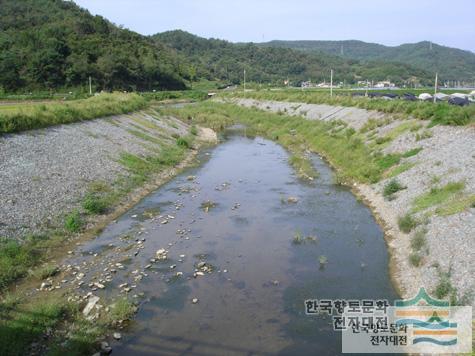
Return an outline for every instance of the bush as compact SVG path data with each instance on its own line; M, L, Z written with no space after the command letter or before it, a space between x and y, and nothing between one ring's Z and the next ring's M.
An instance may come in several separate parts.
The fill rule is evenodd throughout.
M414 229L418 224L417 220L409 213L408 213L398 219L398 225L400 230L405 233L408 233Z
M65 228L69 231L74 233L80 231L83 225L83 221L79 211L76 210L71 213L66 217L65 222Z
M179 147L190 148L191 146L190 140L188 138L182 137L178 137L176 141L176 142Z
M442 299L449 295L454 289L451 284L450 279L448 274L443 274L440 278L439 282L436 287L435 292L435 294L438 299Z
M421 263L422 258L419 253L415 252L414 252L410 254L409 259L410 263L415 267L419 267Z
M411 241L411 245L412 249L416 251L420 251L426 244L426 235L427 231L425 230L420 230L418 231L417 231Z
M87 194L83 202L83 208L90 214L102 214L106 212L107 210L108 205L105 200L96 195L92 194Z
M405 187L400 184L397 179L393 179L387 183L384 187L383 192L383 196L388 197L392 195L401 190L405 189Z

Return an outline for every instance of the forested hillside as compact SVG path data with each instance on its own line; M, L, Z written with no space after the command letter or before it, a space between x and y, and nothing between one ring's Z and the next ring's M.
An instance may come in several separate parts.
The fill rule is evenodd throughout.
M438 72L443 80L475 80L475 54L471 52L439 45L431 43L426 41L413 44L405 44L394 47L383 46L383 45L353 40L347 41L275 41L259 44L260 46L267 47L288 48L307 53L324 53L357 60L368 61L393 61L410 65L433 72Z
M123 90L144 89L185 89L185 81L190 75L190 66L172 50L156 41L128 30L122 29L99 16L93 16L87 11L80 8L72 2L59 0L1 0L0 11L0 90L15 91L22 89L33 90L85 86L90 75L93 79L93 83L99 89L119 89Z
M400 85L417 83L430 84L434 74L425 70L422 64L418 67L392 61L391 58L376 58L372 61L341 57L327 53L261 46L251 43L237 44L215 39L206 39L181 31L171 31L148 37L117 26L99 16L94 16L71 1L53 0L1 0L0 15L0 91L13 92L86 88L90 76L96 90L136 90L185 89L193 81L204 79L226 83L241 83L246 69L248 82L283 84L288 78L294 86L309 79L314 82L329 81L330 68L335 70L335 82L354 83L359 80L390 80Z
M296 82L311 80L316 81L330 80L330 69L335 69L335 81L340 82L353 83L358 80L384 80L388 79L400 84L416 81L426 83L432 80L432 74L423 70L399 63L377 61L361 63L357 60L343 58L323 53L305 53L286 48L262 47L252 43L237 44L217 39L205 39L183 31L170 31L152 36L156 40L165 43L185 56L197 66L197 77L204 77L211 80L217 79L234 83L240 83L243 78L243 71L246 70L248 81L281 83L287 79Z

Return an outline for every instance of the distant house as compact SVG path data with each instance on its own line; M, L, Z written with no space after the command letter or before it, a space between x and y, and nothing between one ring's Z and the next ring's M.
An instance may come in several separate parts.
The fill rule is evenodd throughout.
M394 88L396 85L393 83L389 81L382 81L375 84L375 88Z

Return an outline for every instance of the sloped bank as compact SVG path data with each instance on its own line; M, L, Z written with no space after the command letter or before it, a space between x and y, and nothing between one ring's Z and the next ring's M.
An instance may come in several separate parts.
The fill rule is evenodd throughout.
M190 126L174 118L162 116L153 108L146 111L14 134L0 136L0 267L0 288L4 287L13 281L28 274L30 268L58 254L66 253L68 246L73 249L75 241L85 235L92 236L109 221L135 203L148 192L176 174L181 168L192 163L197 148L206 142L217 140L215 134L209 130Z
M391 273L402 296L406 297L413 296L422 285L438 298L451 298L454 303L473 304L474 277L475 195L475 154L474 150L475 128L471 126L459 127L440 126L430 127L429 122L356 109L346 108L341 117L335 108L324 105L232 99L229 104L205 104L201 114L199 108L184 114L201 123L220 128L219 114L223 121L243 121L259 132L284 144L299 147L300 151L311 150L322 154L337 169L340 182L352 185L354 189L372 208L379 221L385 228L388 245L391 252ZM261 110L273 112L279 115L261 115ZM236 106L247 107L246 111L232 109ZM300 122L303 117L310 119L305 125Z

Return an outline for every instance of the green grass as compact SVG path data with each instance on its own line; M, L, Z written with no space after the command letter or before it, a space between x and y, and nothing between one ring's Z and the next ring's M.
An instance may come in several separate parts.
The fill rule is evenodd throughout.
M196 126L191 126L190 129L190 134L194 136L197 136L198 134L198 128L197 130Z
M119 114L123 114L145 108L148 104L146 99L136 94L127 94L116 93L112 94L103 94L86 99L73 101L44 103L25 105L19 105L16 110L0 111L0 134L11 133L47 127L61 124L65 124L102 117Z
M398 224L399 228L402 232L407 233L411 232L418 224L418 221L409 213L405 214L405 215L398 218Z
M431 120L431 125L441 124L448 125L466 125L475 122L475 105L464 107L453 106L443 102L438 103L424 102L411 102L400 100L389 101L381 99L373 99L362 97L352 97L345 91L338 92L332 97L327 93L316 90L308 90L304 91L290 90L272 91L262 90L251 92L237 92L221 95L226 96L246 98L250 98L258 100L273 100L280 101L299 102L311 104L325 104L350 107L356 107L371 110L375 110L386 113L397 113L406 116L411 116L423 120Z
M401 155L403 156L400 157L407 158L408 158L416 155L424 149L421 147L417 147L419 148L415 148L408 151Z
M415 212L422 211L434 206L439 205L449 200L454 198L459 192L463 190L465 186L465 182L451 182L440 188L435 187L428 192L416 198L413 203L413 211Z
M209 93L205 90L186 90L182 91L168 91L146 92L140 94L148 100L162 101L169 100L179 100L200 101L206 99Z
M180 147L187 148L191 148L192 144L191 142L192 142L190 138L188 137L178 137L176 140L176 144Z
M400 182L396 179L391 179L384 187L383 192L383 196L385 197L389 197L401 190L405 189L407 187L405 187L399 183Z
M388 154L383 156L379 156L376 161L377 165L379 166L382 171L385 171L396 165L400 163L401 158L400 154Z
M118 325L120 321L128 321L136 311L136 307L124 297L119 298L111 306L109 312L102 310L100 318L93 322L86 320L82 314L80 305L63 301L65 297L55 294L49 294L47 299L43 298L21 300L17 298L8 297L0 301L0 355L25 355L31 344L35 342L49 346L48 355L84 355L93 354L99 349L98 340L102 339ZM44 338L44 334L49 329L58 329L62 332L52 334L49 338ZM68 336L65 342L65 332Z
M174 115L191 124L198 124L220 130L235 123L245 124L248 132L274 140L293 153L308 150L322 154L337 168L338 179L343 182L354 181L372 183L379 181L387 169L399 163L400 155L385 155L381 154L374 156L358 134L342 129L342 122L328 122L303 120L299 117L275 114L251 108L246 108L235 105L207 101L195 105L177 109L172 108L162 109L162 112L168 115Z
M450 199L444 203L437 207L435 213L440 216L447 216L457 214L462 212L470 208L475 208L475 195L465 196L462 194L456 194Z
M109 323L113 324L121 320L126 320L130 318L134 315L135 311L135 306L125 297L121 297L113 304L112 304L109 317Z
M137 137L145 141L147 141L158 145L162 144L162 140L159 139L148 134L147 133L136 130L131 129L127 129L128 132Z
M41 280L44 280L50 277L52 277L56 275L60 272L60 269L55 265L48 264L46 265L34 270L32 273L33 276Z
M23 246L19 243L15 241L9 241L5 239L0 241L0 291L7 287L9 283L27 275L28 269L39 261L39 252L32 246Z
M387 175L386 173L387 178L391 178L395 177L404 172L410 169L415 166L415 163L409 162L403 162L398 165L393 167L392 169L388 170Z
M383 137L379 137L375 140L376 144L386 146L385 143L386 144L392 141L405 132L413 129L417 127L419 127L418 126L417 122L411 121L406 121L391 130Z
M64 317L66 310L65 305L58 300L52 300L48 301L43 301L35 302L27 306L18 306L8 309L2 304L0 304L0 355L24 355L30 344L41 339L48 327L52 328L59 324Z
M55 231L45 235L33 235L26 238L21 242L5 239L0 239L0 294L10 284L23 277L27 276L30 269L45 261L49 252L53 249L64 245L65 235L59 231Z
M306 157L302 154L296 152L289 157L289 163L294 169L297 173L297 175L301 178L313 180L319 175L313 166L313 165L309 158Z

